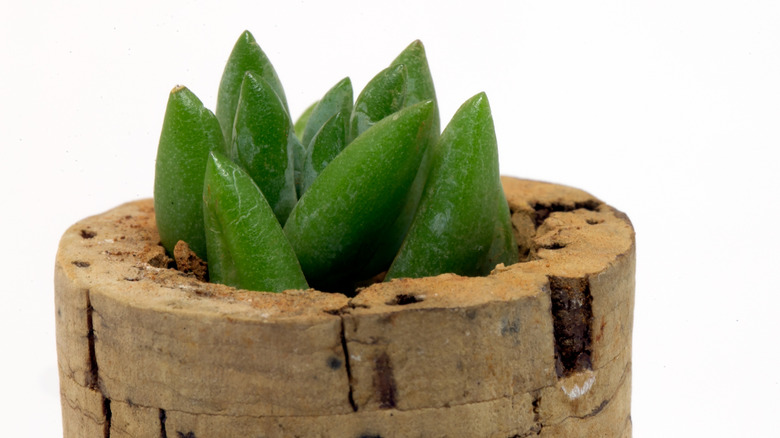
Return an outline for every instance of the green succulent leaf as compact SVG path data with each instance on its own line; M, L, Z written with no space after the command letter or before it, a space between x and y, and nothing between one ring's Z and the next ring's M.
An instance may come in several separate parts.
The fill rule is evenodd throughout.
M487 275L498 263L512 264L518 261L517 246L510 241L512 236L509 213L500 180L496 140L491 112L487 98L483 92L463 103L446 128L432 156L431 171L415 217L404 242L386 276L387 280L394 278L432 276L449 272L469 276Z
M396 112L402 108L405 100L407 76L406 66L402 65L397 65L384 69L379 73L366 85L357 98L350 119L350 135L348 141L351 141L374 124L385 117Z
M300 138L304 148L308 149L313 138L323 125L326 122L338 112L345 114L351 114L353 105L353 93L351 81L348 77L341 80L329 90L325 94L312 110L308 118L306 125Z
M303 134L306 125L312 112L316 106L319 101L316 101L307 107L294 123L294 130L297 137L301 138Z
M170 93L165 114L157 152L154 191L154 200L157 226L163 246L170 254L179 240L184 240L199 257L206 259L206 245L202 209L203 176L210 151L224 149L224 139L217 119L190 90L182 86L176 86Z
M221 126L224 137L229 144L233 130L233 125L240 92L244 76L247 71L253 72L264 79L273 88L286 111L288 111L287 101L283 88L275 70L270 61L249 31L244 31L235 44L224 69L219 87L216 110L215 112Z
M406 82L406 90L404 104L406 107L411 106L423 101L431 100L436 103L436 95L433 81L424 47L420 40L415 40L400 53L391 63L390 67L396 67L400 65L404 65L407 71ZM435 133L434 138L438 137L440 130L440 124L438 106L439 104L435 104L433 121L433 125L431 131Z
M374 243L394 221L416 174L425 150L421 138L428 134L435 106L429 101L405 109L377 123L348 145L322 172L309 188L293 210L284 228L309 282L325 290L361 267L374 250Z
M304 190L303 183L304 162L305 162L307 149L300 140L303 134L303 132L311 114L318 102L318 101L311 104L299 117L294 124L295 140L293 147L294 155L294 173L295 185L298 197L302 196Z
M340 111L327 121L313 138L310 146L306 152L305 162L304 160L302 195L329 163L343 150L347 143L346 136L347 131L346 118Z
M249 290L277 292L290 289L307 289L308 285L293 251L269 204L250 176L242 169L221 153L213 152L208 159L202 191L202 213L206 227L206 236L209 261L208 268L211 281Z
M412 222L430 170L431 157L436 147L440 132L440 122L435 90L424 47L421 41L416 40L404 49L391 63L391 68L403 65L406 69L406 87L403 105L407 107L422 101L432 100L434 104L434 110L433 121L426 136L421 139L423 146L427 151L423 158L417 174L400 213L388 232L384 233L376 244L377 250L360 277L370 277L386 270L398 252Z
M232 143L229 156L249 174L260 189L273 209L280 223L284 224L297 200L294 177L294 152L295 138L290 118L278 96L270 85L258 75L252 72L247 72L244 77L237 106Z

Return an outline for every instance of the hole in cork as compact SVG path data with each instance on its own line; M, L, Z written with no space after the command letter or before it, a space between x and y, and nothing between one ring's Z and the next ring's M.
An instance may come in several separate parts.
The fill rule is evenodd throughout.
M94 238L97 234L96 232L88 230L81 230L80 232L80 236L84 239L90 239Z
M411 294L398 294L391 300L386 304L391 305L405 305L412 304L424 301L424 299L422 296L418 296Z
M543 245L539 248L545 249L552 250L557 250L565 248L566 246L565 244L555 242L547 245Z
M81 261L73 261L72 264L76 266L81 268L85 268L90 266L90 264L89 262Z
M587 218L586 223L590 225L595 225L600 224L604 222L603 220L592 219L588 219Z

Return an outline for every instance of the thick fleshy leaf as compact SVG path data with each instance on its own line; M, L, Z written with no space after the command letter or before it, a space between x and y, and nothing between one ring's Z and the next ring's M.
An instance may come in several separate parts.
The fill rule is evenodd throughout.
M237 105L244 76L247 71L252 71L265 80L273 88L286 111L288 111L287 100L282 85L270 61L249 31L244 31L235 44L224 69L219 87L216 108L215 112L221 126L223 134L228 144L231 140Z
M249 290L279 292L289 289L307 289L308 285L293 251L273 211L260 190L246 172L221 153L215 152L210 155L206 168L203 188L202 214L205 219L207 245L209 260L209 276L211 281Z
M253 72L247 72L243 81L235 119L233 138L229 156L247 172L261 190L274 211L280 223L284 224L297 199L294 178L294 145L295 139L290 118L277 95L269 84Z
M436 95L434 85L423 44L420 40L415 40L400 53L391 63L392 68L403 64L406 68L407 74L404 106L408 107L423 101L433 100L436 104ZM438 137L440 130L440 125L438 105L437 103L434 109L433 126L431 131L435 133L434 139Z
M300 139L304 149L308 149L314 136L329 119L339 112L343 114L351 114L353 105L353 93L351 81L348 77L341 80L329 90L325 94L320 101L318 101L308 118L307 122Z
M357 98L350 119L350 131L348 141L351 141L374 124L387 116L396 112L402 108L405 100L407 75L405 65L397 65L383 70L368 82Z
M205 108L200 100L186 87L178 86L171 91L167 105L157 153L154 189L154 199L157 225L163 246L170 254L179 240L184 240L199 257L206 259L206 247L202 211L202 198L203 178L209 151L224 149L224 140L218 121L212 112Z
M346 119L343 114L339 112L326 122L314 137L306 154L304 161L302 195L329 163L343 150L346 145L346 134L347 130Z
M403 65L406 69L406 87L403 106L407 107L422 101L431 100L435 103L433 121L427 135L421 141L425 143L424 147L427 151L423 158L417 175L399 215L389 231L376 243L377 251L360 276L365 277L370 277L386 270L397 253L407 233L413 219L429 173L431 157L436 147L440 132L440 125L438 107L436 103L436 95L424 47L421 41L416 40L404 49L391 63L391 68Z
M413 222L399 252L386 276L387 280L394 278L432 276L448 272L469 276L487 275L498 263L513 264L518 257L516 244L510 244L511 228L508 208L500 181L496 141L492 117L488 101L484 93L479 93L462 105L444 131L432 157L431 172Z
M425 151L421 137L426 136L432 122L433 102L424 102L403 110L380 121L347 146L322 172L309 188L293 210L284 228L310 283L326 290L363 266L374 251L374 243L394 221L405 199Z
M295 139L295 144L293 145L294 157L294 166L295 170L294 175L295 185L298 197L302 196L304 190L303 183L304 164L306 157L306 149L300 140L309 118L311 114L318 102L318 100L309 106L299 117L294 123Z

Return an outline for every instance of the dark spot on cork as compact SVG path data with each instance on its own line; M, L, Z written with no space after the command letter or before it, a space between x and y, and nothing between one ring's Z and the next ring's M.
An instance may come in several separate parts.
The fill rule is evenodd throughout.
M500 331L502 336L513 335L517 335L520 331L520 325L517 320L509 321L503 318L501 322Z
M388 409L396 407L396 403L397 389L389 356L384 351L380 356L375 359L374 389L379 397L380 405L380 409Z
M474 320L476 318L477 314L476 310L474 309L467 309L465 313L466 317L470 320Z
M592 369L591 355L592 351L591 340L592 311L591 306L592 299L589 288L588 277L581 278L549 277L551 296L555 344L556 370L558 377L568 376L574 373Z
M588 219L587 218L586 223L590 225L595 225L603 223L605 221L601 220L592 219Z
M192 431L184 433L179 431L177 431L176 434L177 434L177 438L196 438L196 435Z
M420 297L413 294L398 294L391 300L386 304L391 305L405 305L412 304L424 301L424 299Z
M381 435L377 434L367 434L366 433L359 435L359 437L357 438L383 438Z
M111 399L104 397L103 400L103 416L105 420L104 423L104 428L103 433L105 437L109 437L110 435L112 417L111 404Z
M331 357L327 359L327 364L331 369L336 370L340 369L342 365L342 361L339 359L335 357Z
M160 408L158 418L159 418L160 428L160 438L167 438L166 424L167 418L167 414L165 410Z
M96 232L88 230L81 230L80 232L80 236L85 239L89 239L94 238L97 234Z
M81 268L85 268L90 266L90 264L89 262L81 261L73 261L72 264L76 266Z
M565 244L554 242L554 243L547 245L543 245L539 248L545 249L552 250L557 250L565 248L566 246Z

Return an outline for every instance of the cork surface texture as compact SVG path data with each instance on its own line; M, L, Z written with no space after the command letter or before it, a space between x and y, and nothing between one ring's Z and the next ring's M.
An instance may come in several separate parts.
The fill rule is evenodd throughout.
M203 281L174 269L159 242L151 199L128 203L73 225L62 237L55 265L55 314L64 437L384 437L631 437L631 359L635 266L635 237L628 217L582 190L553 184L502 177L522 261L513 266L498 266L488 277L470 278L449 274L419 279L403 279L368 286L353 297L313 290L272 293L244 291Z

